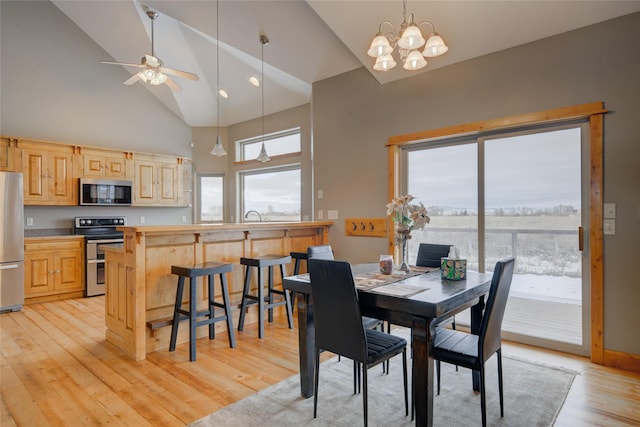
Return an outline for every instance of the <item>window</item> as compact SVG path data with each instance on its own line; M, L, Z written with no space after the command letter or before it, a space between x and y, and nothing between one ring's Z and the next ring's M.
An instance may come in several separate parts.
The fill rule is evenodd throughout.
M224 219L224 179L223 175L204 174L198 174L197 179L198 196L197 205L197 223L216 222L222 222Z
M265 169L243 172L239 174L240 178L242 197L242 217L245 222L260 221L301 221L301 169L299 164L282 167Z
M237 145L240 152L240 161L252 160L257 158L260 152L262 143L264 138L265 149L270 157L287 154L298 153L301 151L300 136L300 127L288 130L282 131L258 137L238 141Z

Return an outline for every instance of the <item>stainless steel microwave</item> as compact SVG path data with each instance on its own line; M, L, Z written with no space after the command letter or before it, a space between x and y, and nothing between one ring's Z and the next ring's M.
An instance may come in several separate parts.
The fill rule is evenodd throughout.
M79 181L80 185L79 194L79 204L85 206L128 206L132 204L133 182L128 180L115 180L95 179L81 178Z

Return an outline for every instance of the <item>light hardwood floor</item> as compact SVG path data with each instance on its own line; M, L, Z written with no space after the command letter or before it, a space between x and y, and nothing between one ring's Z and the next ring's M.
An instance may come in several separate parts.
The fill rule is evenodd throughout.
M276 319L274 323L265 327L266 340L257 340L257 325L247 325L244 332L237 334L238 347L230 350L225 334L220 334L216 340L199 339L197 345L197 362L188 362L188 344L180 344L175 352L161 351L149 354L145 361L136 362L123 358L121 352L104 341L104 296L27 305L21 312L0 314L1 390L1 426L88 426L92 425L137 426L183 426L298 372L297 331L287 329L285 319ZM556 426L640 426L640 375L592 364L584 358L505 342L504 353L556 366L562 366L579 371L557 421Z

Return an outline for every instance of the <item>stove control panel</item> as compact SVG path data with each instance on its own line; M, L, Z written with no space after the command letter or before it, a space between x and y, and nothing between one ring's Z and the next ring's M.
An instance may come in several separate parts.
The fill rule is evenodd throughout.
M126 217L76 217L74 220L74 225L76 229L81 228L99 228L109 227L114 228L118 226L123 226L127 224Z

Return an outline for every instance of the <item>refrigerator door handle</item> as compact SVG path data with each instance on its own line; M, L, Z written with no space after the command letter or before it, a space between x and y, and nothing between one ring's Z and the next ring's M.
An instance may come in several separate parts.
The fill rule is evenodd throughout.
M19 265L17 264L4 264L0 265L0 270L13 269L15 269L19 267Z

